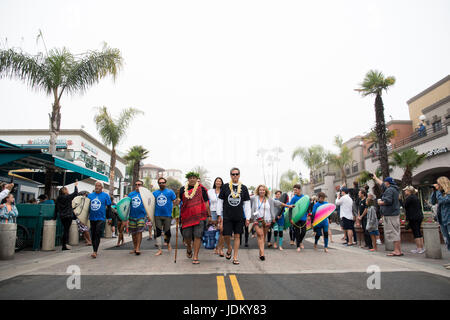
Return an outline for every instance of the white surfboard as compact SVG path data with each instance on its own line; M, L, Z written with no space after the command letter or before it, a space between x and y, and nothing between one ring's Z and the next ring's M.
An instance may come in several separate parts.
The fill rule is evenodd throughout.
M84 225L88 225L89 209L90 203L90 199L86 197L82 196L78 196L74 198L72 202L72 206L74 213L77 217Z
M149 216L152 223L153 228L156 229L156 225L154 215L155 211L155 207L156 201L155 203L155 198L151 191L146 188L141 186L140 188L139 186L139 192L141 196L142 200L144 206L148 216Z

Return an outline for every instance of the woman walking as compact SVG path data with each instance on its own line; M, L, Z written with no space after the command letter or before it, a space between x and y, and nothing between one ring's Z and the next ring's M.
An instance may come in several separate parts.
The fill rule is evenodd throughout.
M223 181L222 178L218 177L214 180L213 188L209 190L208 191L208 196L210 205L211 217L212 222L215 227L219 226L218 225L217 206L218 198L220 194L221 189L223 185ZM223 249L224 243L223 233L221 230L220 233L218 243L215 248L214 253L220 255L220 257L224 257Z
M416 195L417 191L413 186L408 186L402 190L405 192L404 210L405 208L406 218L413 233L417 248L410 251L413 253L417 253L421 254L425 252L424 247L424 243L423 236L420 229L424 217L423 214L420 202Z
M72 203L73 199L78 195L78 190L77 188L78 182L75 182L74 192L70 195L67 187L62 187L59 191L59 195L57 199L56 198L54 220L56 220L58 214L64 229L62 240L62 250L71 250L67 248L67 246L69 237L69 233L72 222L76 217L73 210Z

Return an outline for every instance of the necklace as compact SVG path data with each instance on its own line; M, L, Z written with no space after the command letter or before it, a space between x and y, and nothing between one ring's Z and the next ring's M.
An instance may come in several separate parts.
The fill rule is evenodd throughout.
M229 184L230 192L231 192L231 196L234 198L236 198L240 197L240 195L242 187L242 183L240 181L238 184L238 188L236 194L233 189L233 185L231 181Z
M185 190L184 194L187 199L192 199L195 195L199 186L199 185L198 181L195 185L193 190L189 196L188 189L189 185L187 182L185 186Z

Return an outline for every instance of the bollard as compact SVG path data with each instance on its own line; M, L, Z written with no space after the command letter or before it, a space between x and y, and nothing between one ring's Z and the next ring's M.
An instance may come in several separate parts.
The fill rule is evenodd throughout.
M112 238L112 227L108 222L107 220L105 223L105 225L104 234L105 238Z
M55 249L56 229L56 225L57 221L55 220L45 220L44 223L43 231L42 246L42 251L54 251Z
M79 234L77 222L74 219L70 228L69 235L69 245L74 246L80 245L79 244Z
M0 260L9 260L14 259L15 248L16 240L17 228L17 224L13 223L6 224L0 224Z
M435 223L422 223L424 243L425 254L427 258L438 259L442 259L442 255L440 238L439 229L439 225Z

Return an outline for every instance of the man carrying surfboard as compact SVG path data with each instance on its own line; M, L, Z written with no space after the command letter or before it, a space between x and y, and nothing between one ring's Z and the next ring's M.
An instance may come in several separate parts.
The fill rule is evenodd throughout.
M131 200L130 212L128 221L129 221L128 227L132 237L134 249L129 253L139 255L141 254L140 249L142 238L142 233L145 228L145 218L147 215L139 188L143 186L143 182L140 180L135 181L135 191L131 192L128 196Z
M240 239L244 226L244 218L245 220L245 226L248 227L251 216L251 209L250 196L247 187L240 182L239 183L240 171L237 167L230 170L231 182L224 185L219 195L219 198L217 204L217 212L219 224L219 228L223 231L224 239L228 249L226 253L226 259L230 260L232 252L231 241L231 236L234 232L234 249L233 264L238 265L238 251L240 243Z
M324 250L327 254L328 252L328 235L329 223L328 218L325 218L325 219L313 228L313 229L315 233L315 242L314 247L315 251L317 248L317 244L321 236L323 230L324 242ZM318 197L318 202L315 203L312 210L312 219L311 224L313 225L316 212L318 208L325 204L327 204L327 202L325 202L326 194L322 192L319 192Z
M293 219L294 219L293 214L293 209L289 209L288 214L289 215L288 220L290 224L294 226L294 237L296 242L297 248L297 252L300 252L303 247L302 242L306 234L307 214L303 214L298 221L294 222ZM296 205L298 201L302 199L304 196L302 193L302 189L300 184L296 184L293 188L294 194L293 198L291 200L287 205ZM308 207L309 203L309 197L305 203ZM303 211L307 212L307 207Z
M211 217L209 206L209 200L206 188L199 183L199 174L195 172L190 172L185 175L188 180L187 184L180 189L180 196L182 203L180 213L182 232L187 248L187 257L193 259L192 263L196 265L200 263L198 258L201 242L207 219ZM192 239L194 238L193 252L192 249Z

